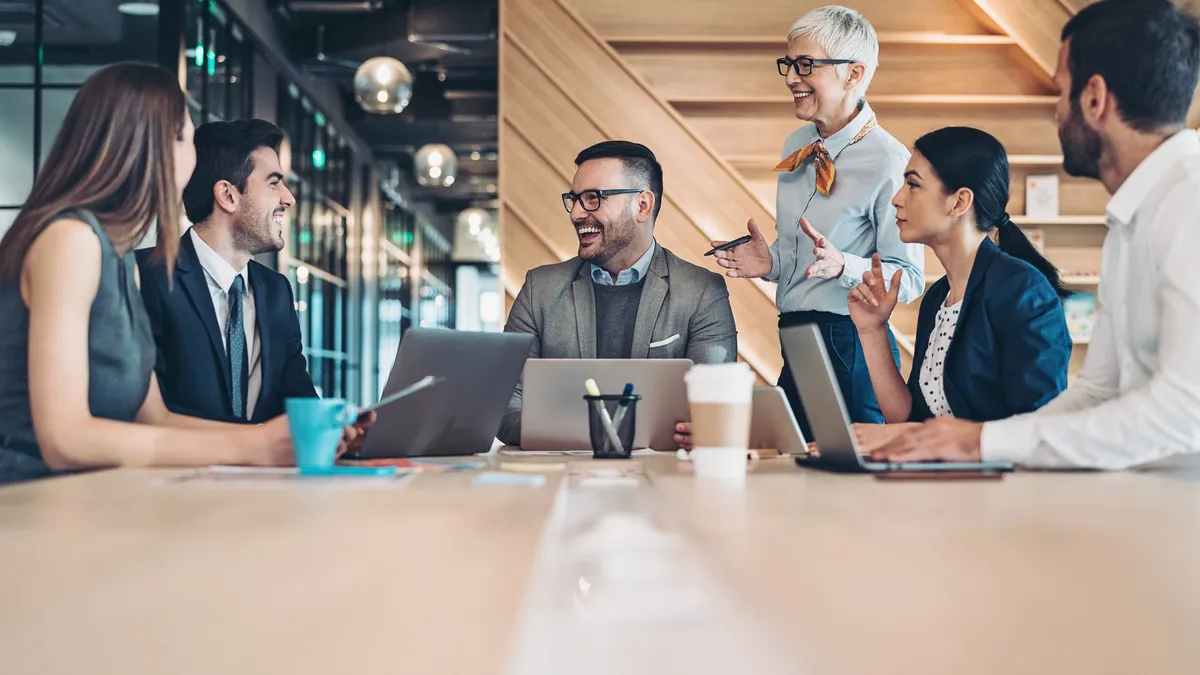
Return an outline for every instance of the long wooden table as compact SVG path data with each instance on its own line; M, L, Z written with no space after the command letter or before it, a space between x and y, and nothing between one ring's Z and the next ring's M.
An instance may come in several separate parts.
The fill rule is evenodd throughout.
M42 673L494 673L504 667L545 521L554 504L559 473L540 488L471 486L469 474L424 474L397 490L310 486L262 489L162 485L172 471L109 471L0 489L0 673ZM1194 467L1130 473L1019 473L995 482L892 482L798 470L784 459L758 462L743 489L726 488L694 480L671 456L644 460L657 497L734 588L783 636L802 673L1200 673L1200 470Z

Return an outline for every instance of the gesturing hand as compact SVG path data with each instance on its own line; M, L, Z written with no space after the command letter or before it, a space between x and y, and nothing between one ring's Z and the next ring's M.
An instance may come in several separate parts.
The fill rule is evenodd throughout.
M817 260L806 270L805 278L828 279L838 279L842 274L845 267L845 259L841 252L831 244L820 232L816 231L803 216L799 222L801 229L812 241L814 245L813 253Z
M854 324L860 331L881 328L887 323L898 302L899 292L902 270L898 270L893 274L889 287L884 287L881 257L877 253L872 256L872 269L863 275L863 282L849 293L849 311Z
M719 265L729 270L726 275L733 278L744 278L767 277L771 271L771 258L769 248L763 236L757 227L753 219L749 219L747 226L748 231L752 238L749 242L726 251L716 251L714 255ZM725 241L712 241L711 245L715 248L728 242Z

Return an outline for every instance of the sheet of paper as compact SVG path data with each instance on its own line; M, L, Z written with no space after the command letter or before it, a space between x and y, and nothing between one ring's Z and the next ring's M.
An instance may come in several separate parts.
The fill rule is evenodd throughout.
M210 487L245 487L252 488L291 487L321 485L334 485L340 487L378 487L395 488L406 484L411 481L417 472L400 470L397 474L388 476L308 476L300 475L295 467L272 468L229 466L213 466L192 470L165 479L164 485L192 485Z
M499 454L507 456L557 456L580 457L591 457L594 453L590 450L572 450L550 451L529 451L517 449L510 450L500 450ZM662 454L650 449L637 449L632 452L632 456L636 457L651 456L658 454Z

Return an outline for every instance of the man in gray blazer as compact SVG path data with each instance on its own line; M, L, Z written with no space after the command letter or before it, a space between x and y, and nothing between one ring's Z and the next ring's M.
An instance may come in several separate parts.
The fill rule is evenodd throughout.
M505 331L535 335L530 358L687 358L696 363L723 363L737 360L736 330L724 277L682 260L655 242L652 230L662 202L662 168L651 151L641 144L608 140L578 154L572 190L561 197L580 241L577 258L531 270L512 307ZM509 445L519 445L521 433L522 391L518 383L497 438ZM676 440L685 446L690 438L688 424L681 424Z

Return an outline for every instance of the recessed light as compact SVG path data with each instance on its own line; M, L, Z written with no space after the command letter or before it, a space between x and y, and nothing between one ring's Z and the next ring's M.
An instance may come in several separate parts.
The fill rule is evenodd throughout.
M0 30L0 46L10 46L15 43L17 36L16 31L8 30Z
M159 8L157 2L122 2L118 7L118 11L127 15L145 17L159 15Z

